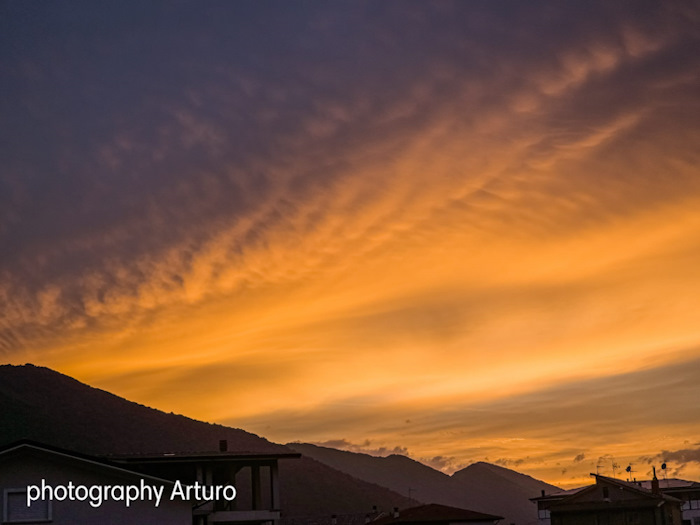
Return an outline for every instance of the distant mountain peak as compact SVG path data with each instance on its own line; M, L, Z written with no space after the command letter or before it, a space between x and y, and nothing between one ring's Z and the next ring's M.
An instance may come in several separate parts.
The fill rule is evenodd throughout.
M476 462L455 473L451 476L405 456L396 454L384 457L378 457L302 443L290 443L290 447L306 456L363 480L389 488L403 495L409 495L417 502L434 503L504 516L507 522L519 525L533 525L537 523L536 508L529 499L540 494L542 490L552 491L555 487L510 469L482 461Z
M452 474L453 479L465 485L484 483L488 479L495 480L494 483L511 485L521 492L529 497L533 497L539 494L543 489L549 492L561 490L560 488L547 483L517 471L498 465L482 461L478 461Z

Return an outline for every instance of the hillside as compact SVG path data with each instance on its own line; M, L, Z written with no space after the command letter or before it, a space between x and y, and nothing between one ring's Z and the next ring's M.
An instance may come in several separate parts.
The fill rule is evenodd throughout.
M507 524L528 525L536 521L535 507L528 499L539 495L542 489L552 493L556 487L508 469L485 463L476 463L450 476L404 456L376 457L299 443L286 446L274 443L246 431L198 421L179 415L169 414L128 401L105 391L93 388L67 376L43 367L1 365L0 370L0 446L21 439L29 439L89 454L173 452L204 452L217 450L220 438L228 440L229 450L241 453L285 453L294 450L304 454L301 459L282 460L280 466L280 484L284 516L289 517L321 516L368 513L376 505L381 511L395 507L406 508L419 502L449 505L504 516Z
M76 449L89 454L214 451L218 449L219 440L227 438L230 451L242 453L288 453L289 449L242 430L197 421L180 415L170 414L128 401L105 391L91 387L67 376L46 368L29 365L20 366L2 365L0 369L0 446L22 438L32 439L68 449Z
M301 459L281 462L280 469L280 489L282 504L284 511L283 517L289 516L298 517L358 514L362 516L371 512L375 505L379 511L389 511L395 507L408 508L416 503L385 487L363 481L307 457Z
M505 522L520 525L530 525L537 522L536 508L529 498L539 496L542 490L549 492L560 489L546 483L508 469L485 463L476 463L449 476L404 456L394 455L386 457L378 457L321 447L309 444L289 443L289 447L341 471L363 480L384 486L407 496L410 487L412 498L424 503L436 503L504 516Z
M478 462L452 474L452 480L464 489L468 501L501 508L501 515L508 516L511 522L524 525L537 522L536 508L529 499L540 495L542 490L549 493L561 490L557 487L523 474L495 465L483 462Z
M89 386L50 369L31 365L18 366L0 365L0 447L21 439L29 439L88 454L184 452L209 452L218 450L219 439L228 439L228 451L242 453L290 453L290 449L242 430L206 423L175 414L169 414L131 402L109 393ZM411 506L409 500L385 488L362 481L308 458L280 460L280 488L283 517L329 516L333 514L366 514L375 505L380 509Z
M462 489L453 483L450 476L402 455L392 455L385 457L378 457L307 444L297 443L289 443L288 447L305 455L357 478L389 488L408 497L410 488L412 498L423 503L439 503L452 506L456 500L460 498Z
M504 484L508 484L515 489L523 491L524 493L538 495L543 489L548 493L561 490L560 488L529 476L507 468L484 462L478 462L452 474L452 479L464 485L479 483L483 484L491 479L495 483Z

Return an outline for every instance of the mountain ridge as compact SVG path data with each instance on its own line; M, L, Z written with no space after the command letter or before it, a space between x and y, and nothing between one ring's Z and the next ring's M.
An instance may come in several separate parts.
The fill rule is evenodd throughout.
M0 447L24 438L91 455L161 452L209 452L218 450L219 440L227 439L229 451L238 453L289 454L294 450L302 454L302 459L280 460L280 487L286 517L336 514L367 513L376 505L379 509L406 508L421 503L435 503L503 516L511 523L529 525L536 522L536 511L529 498L538 496L542 489L550 492L558 488L507 468L483 462L476 463L449 475L400 454L381 457L301 443L277 444L244 430L199 421L180 415L160 411L122 398L45 367L0 365Z
M537 523L536 507L529 499L540 495L542 490L549 492L558 491L559 488L513 470L484 462L478 462L468 466L450 476L408 457L394 454L384 457L377 457L366 454L339 450L306 443L287 443L288 447L353 476L391 489L400 494L408 495L422 503L435 503L503 516L509 524L528 525Z
M22 440L29 440L84 454L101 456L119 453L217 452L220 439L227 439L229 452L273 454L292 454L290 449L243 430L204 422L150 408L88 385L48 368L31 365L0 365L0 447ZM395 507L405 508L411 505L410 500L386 488L357 479L309 458L279 460L281 506L285 519L338 514L367 514L374 506L387 511Z
M218 449L219 439L227 439L230 450L242 453L290 453L288 448L243 430L195 420L182 415L168 413L127 400L108 392L85 384L71 377L48 368L29 364L25 365L0 365L0 398L5 401L0 408L0 444L27 438L73 450L78 443L82 452L89 454L214 451ZM105 414L118 414L119 418L107 419Z

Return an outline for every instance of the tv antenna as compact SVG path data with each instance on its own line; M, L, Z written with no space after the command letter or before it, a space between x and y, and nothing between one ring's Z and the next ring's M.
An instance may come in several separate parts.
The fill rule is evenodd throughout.
M630 482L633 480L632 473L636 472L632 469L632 464L630 463L625 469L628 474L628 480L626 480Z
M618 469L621 467L614 460L611 460L612 466L613 478L616 478L616 469Z

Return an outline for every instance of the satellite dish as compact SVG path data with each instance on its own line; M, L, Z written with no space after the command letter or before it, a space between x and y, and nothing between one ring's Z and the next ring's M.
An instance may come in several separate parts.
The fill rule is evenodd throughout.
M632 468L631 470L631 465L629 465L626 469L626 470L628 473L631 472Z
M661 466L662 470L666 470L667 466L666 463L663 463Z

